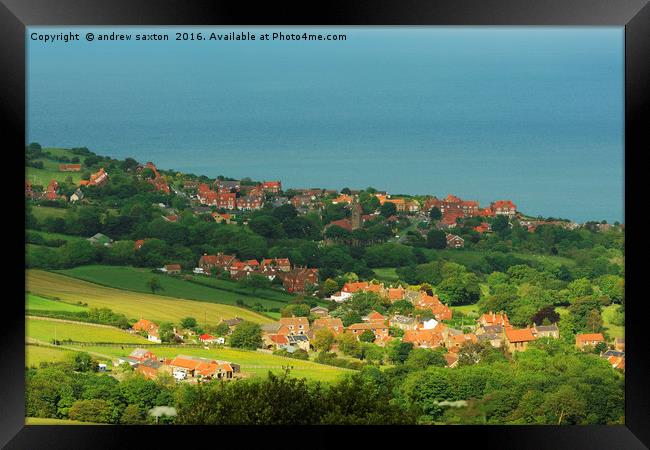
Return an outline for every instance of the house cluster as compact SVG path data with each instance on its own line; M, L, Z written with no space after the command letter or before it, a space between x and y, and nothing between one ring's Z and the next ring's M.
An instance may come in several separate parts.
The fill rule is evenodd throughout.
M307 317L293 317L281 318L278 322L262 325L263 341L265 349L274 350L283 349L291 353L300 349L307 351L312 347L310 342L314 337L316 332L322 329L327 329L335 336L344 333L349 333L359 338L366 330L370 330L374 335L374 343L382 346L391 339L389 335L390 320L374 310L360 322L345 327L340 318L335 318L324 314L314 320L311 326ZM319 307L314 307L310 313L317 315Z
M234 378L236 373L240 373L240 365L231 362L191 356L179 355L171 359L159 358L149 350L140 348L136 348L128 357L119 358L116 365L127 363L133 368L135 372L142 374L145 378L154 379L161 373L166 373L171 375L178 381L194 382L195 383L213 380L228 380Z
M549 225L558 226L570 230L574 230L580 227L579 223L565 221L555 220L520 220L519 224L523 227L526 227L529 232L535 232L537 228L542 225Z
M439 226L443 228L452 228L456 226L457 219L467 217L494 217L500 215L511 217L516 214L516 206L511 200L498 200L491 203L489 207L485 208L481 208L478 201L472 200L463 200L456 196L450 194L442 200L434 197L425 201L423 209L428 212L435 206L441 211L442 215ZM479 232L485 232L490 231L486 224L482 224Z
M79 186L99 186L105 183L108 179L108 173L103 169L105 168L101 168L95 173L91 174L89 180L82 180L79 182Z
M349 282L344 285L340 291L332 295L329 299L338 303L347 301L354 294L358 292L373 292L392 303L403 300L408 301L413 304L416 310L426 310L431 311L437 320L451 320L453 316L453 311L441 302L438 296L429 294L423 291L416 291L404 288L400 286L394 287L387 287L382 283L361 282Z
M147 179L147 182L153 185L157 191L160 191L166 193L170 193L170 188L164 176L161 175L154 164L152 162L148 162L143 166L139 164L136 168L136 173L141 174L146 169L150 169L153 173L153 177Z
M206 183L199 183L196 187L197 190L196 197L201 205L215 206L220 209L231 210L257 210L263 207L264 201L265 193L275 194L281 191L281 181L264 182L253 186L247 185L243 185L238 181L230 181L218 180L211 186Z
M242 279L252 274L256 274L265 276L272 280L277 277L282 281L283 285L288 292L304 292L309 284L316 286L318 283L318 269L301 267L293 267L288 258L276 258L264 259L260 262L254 259L241 261L235 256L219 253L215 255L204 255L199 259L198 266L194 269L194 273L210 275L210 274L223 271L228 272L233 279Z
M600 356L608 361L613 368L625 371L625 342L624 338L615 338L614 344L614 348L610 348L605 351L600 353ZM587 348L590 349L602 343L607 343L602 333L588 333L586 334L576 334L575 343L576 348L583 350Z

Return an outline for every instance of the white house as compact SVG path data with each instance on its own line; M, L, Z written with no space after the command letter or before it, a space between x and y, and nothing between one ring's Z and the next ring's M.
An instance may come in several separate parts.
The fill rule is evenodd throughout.
M339 303L345 301L352 296L352 293L340 291L335 294L334 294L328 299Z
M434 329L438 324L438 320L437 322L434 318L430 319L425 321L423 321L423 325L422 329Z

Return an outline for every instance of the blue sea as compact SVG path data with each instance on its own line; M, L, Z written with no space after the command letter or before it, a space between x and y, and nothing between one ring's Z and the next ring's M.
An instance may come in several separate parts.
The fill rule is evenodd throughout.
M523 213L582 220L624 221L624 28L516 27L376 27L362 28L288 27L170 28L94 27L30 27L27 32L28 140L50 147L85 146L102 155L156 162L159 167L212 176L247 177L262 180L280 179L285 187L364 188L370 186L393 193L446 195L450 193L485 204L496 199L512 199ZM229 32L346 34L346 41L175 41L175 32L225 33ZM170 41L85 41L85 33L169 33ZM68 32L79 33L82 40L72 42L31 40L32 33L54 35Z

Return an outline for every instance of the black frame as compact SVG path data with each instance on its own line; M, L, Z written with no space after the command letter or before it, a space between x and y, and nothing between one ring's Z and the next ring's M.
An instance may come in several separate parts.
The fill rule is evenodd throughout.
M357 4L347 2L315 5L312 15L304 10L305 1L295 7L284 3L275 5L264 4L252 9L246 2L210 4L197 0L115 0L103 3L87 0L2 0L0 7L0 75L2 92L0 110L9 133L3 135L5 166L14 167L9 198L17 205L10 216L12 225L19 227L19 212L23 207L21 189L23 161L20 150L25 144L25 27L39 25L260 25L264 24L329 25L518 25L625 26L625 92L626 204L637 208L628 208L627 232L637 236L637 216L646 204L632 200L639 187L641 164L635 164L641 152L650 148L647 130L650 77L650 7L647 0L505 0L489 3L484 0L447 0L417 3L413 0L390 3L383 0ZM275 442L286 444L300 432L303 443L320 448L331 435L335 444L347 446L349 439L359 435L367 444L399 431L398 438L404 445L419 437L425 443L438 444L443 436L451 440L448 445L465 447L474 442L481 446L505 448L547 448L634 449L650 446L650 403L646 378L649 373L647 338L643 332L644 318L640 296L627 305L626 326L628 352L626 378L626 426L525 426L515 427L469 426L457 428L447 426L410 428L397 431L388 426L354 430L330 427L282 428L265 427L263 447ZM215 436L221 444L239 446L256 436L242 427L224 428L210 427L24 426L24 304L14 301L24 295L23 286L17 281L24 277L23 267L19 267L24 244L7 233L4 239L13 245L11 263L5 270L6 279L15 280L16 296L6 296L3 306L14 305L0 328L4 371L0 385L0 444L10 448L100 448L122 446L129 448L146 441L148 445L172 441L174 437L189 438L188 443L207 444ZM635 263L639 245L626 247L628 263L626 282L628 297L639 288L640 265Z

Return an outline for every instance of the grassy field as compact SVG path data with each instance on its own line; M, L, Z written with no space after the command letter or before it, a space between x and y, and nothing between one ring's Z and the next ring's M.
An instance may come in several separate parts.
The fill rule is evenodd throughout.
M25 417L25 425L89 425L107 425L107 424L88 422L84 422L66 419L43 418L33 417Z
M53 179L62 182L66 180L66 178L71 177L74 183L78 183L81 178L81 174L84 169L82 164L82 172L59 172L59 165L64 163L44 157L34 160L43 162L43 169L39 169L31 167L26 168L27 171L26 176L28 180L34 184L46 186ZM43 148L44 151L48 151L54 156L66 156L70 158L77 156L79 157L81 162L85 160L85 156L74 155L70 150L59 148Z
M68 242L85 240L85 238L79 236L75 236L58 233L49 232L33 230L27 230L32 234L39 235L48 240L53 240L57 239L60 240L64 240ZM55 207L51 209L56 209Z
M347 373L354 373L352 370L295 359L255 351L226 348L215 348L208 350L200 348L187 348L155 346L149 347L145 345L141 348L148 348L159 357L171 358L180 354L224 360L240 364L242 372L246 372L259 376L264 376L270 371L276 373L282 372L284 366L293 366L290 373L294 376L326 382L334 381ZM130 354L135 347L126 347L122 349L118 347L80 347L79 350L104 354L116 358Z
M36 319L31 317L26 319L26 331L27 337L48 343L55 338L62 341L68 339L81 342L100 342L123 343L137 343L141 342L144 345L149 342L144 337L124 331L119 329L80 323L71 323L42 319Z
M603 308L602 314L603 324L606 329L608 334L614 338L618 337L623 338L625 337L625 330L624 326L612 325L611 321L619 305L613 304Z
M383 281L389 283L395 282L399 280L399 276L397 274L395 268L389 267L383 268L377 268L371 269L375 272L377 280Z
M67 358L72 352L68 350L42 346L30 345L26 345L25 353L26 355L26 367L38 367L41 362L58 362Z
M150 293L145 281L157 275L163 290L158 293L166 296L232 305L236 305L238 300L242 300L248 305L261 304L266 308L281 308L294 297L288 294L268 289L260 289L254 294L252 290L243 288L234 282L199 276L193 277L206 285L193 283L182 279L161 274L153 274L150 269L118 266L90 265L55 272L94 283L119 289L145 293Z
M31 294L27 295L26 310L57 311L63 311L78 312L87 310L87 308L85 307L56 300L49 299Z
M451 309L455 312L457 311L463 313L467 316L479 317L478 316L478 309L476 304L470 304L472 305L452 306L451 305Z
M242 308L221 304L181 299L160 295L138 293L110 288L54 273L31 269L26 271L27 279L27 290L36 295L59 298L64 301L74 303L78 301L82 301L92 307L105 307L134 319L146 318L155 321L169 321L177 323L184 317L194 317L202 324L207 319L208 324L217 324L223 319L238 317L258 323L271 323L272 319Z
M37 205L32 205L31 211L38 221L42 221L49 217L57 218L64 217L68 210L67 208L58 208L41 206Z

